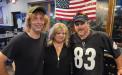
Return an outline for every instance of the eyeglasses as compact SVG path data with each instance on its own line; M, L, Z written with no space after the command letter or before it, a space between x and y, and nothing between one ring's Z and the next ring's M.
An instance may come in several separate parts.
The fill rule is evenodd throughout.
M85 22L79 21L77 22L75 22L74 25L77 26L85 24Z

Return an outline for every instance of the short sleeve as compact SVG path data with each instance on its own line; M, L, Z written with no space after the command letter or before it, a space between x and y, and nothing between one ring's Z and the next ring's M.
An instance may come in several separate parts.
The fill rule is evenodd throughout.
M16 54L17 49L18 47L17 46L18 42L17 44L17 38L16 37L11 40L10 41L3 49L1 52L10 59L13 60Z
M104 47L105 50L109 51L111 55L115 58L116 58L121 55L120 48L116 46L118 45L110 38L105 34L102 34L102 39Z

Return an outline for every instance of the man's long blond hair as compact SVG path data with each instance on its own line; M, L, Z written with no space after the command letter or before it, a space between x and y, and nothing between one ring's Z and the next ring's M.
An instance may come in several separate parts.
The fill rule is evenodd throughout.
M31 21L32 17L37 13L33 13L32 15L32 13L28 13L25 19L25 25L24 30L25 32L29 32L31 28ZM44 27L42 31L47 31L47 27L49 23L48 24L49 20L47 15L44 15ZM38 12L41 14L44 14L40 12Z

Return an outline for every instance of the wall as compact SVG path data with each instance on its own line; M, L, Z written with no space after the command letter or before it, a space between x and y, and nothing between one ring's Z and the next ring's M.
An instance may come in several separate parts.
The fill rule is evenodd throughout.
M17 2L13 4L14 3L9 3L5 5L4 5L3 9L4 7L4 11L2 12L6 13L4 15L5 20L4 18L5 24L6 24L14 26L13 25L13 20L11 12L15 12L19 11L22 12L26 12L27 10L27 1L25 0L17 0Z
M4 0L1 1L3 2L0 2L0 7L2 7L2 13L1 16L2 14L4 19L4 14L3 13L7 14L4 12L4 6L6 5L6 1ZM1 23L0 25L2 25ZM3 21L4 21L4 20L3 19Z
M2 2L0 2L0 6L4 6L6 4L6 0L2 0Z
M27 0L28 2L32 2L41 1L46 1L44 0Z
M2 0L2 2L0 2L0 6L2 6L3 15L4 19L4 25L11 26L13 26L13 20L11 12L18 12L18 11L26 13L27 12L28 4L28 3L32 2L41 1L46 1L44 0L17 0L16 4L15 2L14 4L9 2L8 4L6 1L7 0ZM0 23L0 25L1 25L1 24Z

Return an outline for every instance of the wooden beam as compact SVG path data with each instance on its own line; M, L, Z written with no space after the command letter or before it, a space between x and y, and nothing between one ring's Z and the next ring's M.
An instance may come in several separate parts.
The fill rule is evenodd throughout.
M114 9L116 4L116 0L109 0L108 9L107 24L106 27L106 31L111 38L112 34L113 28L114 18L114 13L115 13Z

